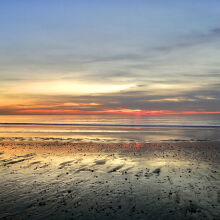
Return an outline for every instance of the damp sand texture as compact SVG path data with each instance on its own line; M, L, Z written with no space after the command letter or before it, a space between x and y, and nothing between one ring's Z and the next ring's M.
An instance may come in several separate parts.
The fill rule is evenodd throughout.
M4 139L0 143L0 219L121 219L220 219L220 142L212 142L151 143L77 143L57 141L16 141Z

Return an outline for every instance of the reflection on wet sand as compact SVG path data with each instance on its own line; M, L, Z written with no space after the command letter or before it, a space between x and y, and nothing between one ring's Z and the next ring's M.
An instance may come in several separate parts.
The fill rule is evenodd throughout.
M70 219L137 219L218 219L220 215L220 153L219 142L167 143L149 144L137 143L104 143L80 143L49 141L13 141L5 139L0 142L0 170L1 174L0 185L0 218L13 219L65 218Z

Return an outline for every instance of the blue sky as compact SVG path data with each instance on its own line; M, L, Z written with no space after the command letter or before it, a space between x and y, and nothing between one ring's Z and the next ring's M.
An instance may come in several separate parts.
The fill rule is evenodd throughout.
M89 111L102 111L110 109L121 109L156 110L212 112L220 111L219 97L220 69L220 1L193 0L181 1L175 0L159 1L120 1L93 1L21 0L1 0L0 5L0 89L1 95L0 114L33 112L40 113L46 110L70 110L81 110L80 106ZM98 105L89 105L96 102ZM69 103L79 103L75 105Z

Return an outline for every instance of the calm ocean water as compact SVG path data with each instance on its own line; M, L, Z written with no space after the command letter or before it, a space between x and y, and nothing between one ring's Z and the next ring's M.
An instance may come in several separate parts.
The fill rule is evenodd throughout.
M76 139L84 141L110 141L114 142L123 141L141 141L145 142L162 141L179 141L184 140L188 141L203 140L220 140L220 115L216 114L217 115L174 115L150 116L110 115L30 115L26 116L22 115L17 116L11 115L0 115L0 137L42 137L46 138L53 137L53 138Z

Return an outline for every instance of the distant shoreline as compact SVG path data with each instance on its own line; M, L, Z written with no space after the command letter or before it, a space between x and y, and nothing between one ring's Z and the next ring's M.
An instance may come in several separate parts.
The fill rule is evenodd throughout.
M197 124L191 124L193 125L187 124L105 124L87 123L65 123L0 123L0 127L2 125L9 125L14 126L12 125L21 126L61 126L77 126L84 127L82 126L105 127L182 127L187 128L187 127L191 128L195 127L196 128L220 128L220 125L212 125L206 124L208 125L202 124L203 125Z
M5 141L28 142L54 142L65 143L74 144L83 143L88 144L86 143L103 144L135 144L133 143L146 144L175 144L200 143L204 142L207 143L220 143L220 140L200 139L171 139L155 141L148 141L128 140L123 140L125 141L119 140L114 140L108 139L110 140L97 138L92 139L76 138L70 138L50 137L23 137L17 136L19 137L0 137L0 143Z

